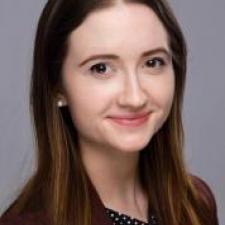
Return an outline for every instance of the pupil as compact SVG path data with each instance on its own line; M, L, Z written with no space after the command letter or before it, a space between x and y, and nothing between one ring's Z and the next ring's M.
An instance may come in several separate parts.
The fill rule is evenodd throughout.
M97 66L96 64L96 68L97 72L105 72L106 68L104 64L98 64Z
M154 60L150 60L146 63L151 67L157 66L156 65L156 61Z

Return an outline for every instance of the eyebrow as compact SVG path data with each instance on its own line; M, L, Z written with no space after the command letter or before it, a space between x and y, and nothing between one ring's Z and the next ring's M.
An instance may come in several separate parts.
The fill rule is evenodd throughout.
M120 57L116 55L112 54L96 54L98 55L93 55L89 57L83 61L78 65L80 67L87 63L88 62L92 60L101 59L111 59L118 60ZM144 52L141 54L141 57L144 57L152 55L159 53L161 53L165 54L168 58L169 60L171 57L171 53L167 49L163 47L159 47L159 48L152 49Z

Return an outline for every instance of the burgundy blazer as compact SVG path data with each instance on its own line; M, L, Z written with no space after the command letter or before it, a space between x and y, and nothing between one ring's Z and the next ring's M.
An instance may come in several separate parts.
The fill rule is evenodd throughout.
M26 213L19 215L11 215L3 216L0 220L0 225L49 225L48 220L44 212L45 211L37 211L39 212ZM100 198L96 190L93 186L94 185L90 185L91 201L91 206L93 210L92 223L92 225L113 225L113 223L106 213L103 203ZM215 199L210 189L206 183L204 181L197 177L193 176L193 180L199 191L206 199L209 202L211 210L211 216L210 214L208 218L212 222L208 224L214 225L218 225L217 210Z

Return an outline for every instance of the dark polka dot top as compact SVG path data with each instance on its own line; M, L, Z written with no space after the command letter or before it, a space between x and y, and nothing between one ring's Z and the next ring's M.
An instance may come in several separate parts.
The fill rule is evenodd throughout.
M114 210L107 208L106 207L106 212L113 222L113 225L158 225L156 218L154 215L151 215L149 219L148 223L142 221L132 217L124 214L120 214L120 213Z

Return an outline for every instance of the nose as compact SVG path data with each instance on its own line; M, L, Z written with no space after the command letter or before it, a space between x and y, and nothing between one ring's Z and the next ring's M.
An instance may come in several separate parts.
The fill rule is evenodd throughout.
M125 77L126 77L124 80L123 87L118 99L118 103L120 106L121 107L126 107L135 110L142 108L146 105L148 98L147 93L143 88L140 81L139 80L137 74L126 74Z

